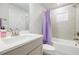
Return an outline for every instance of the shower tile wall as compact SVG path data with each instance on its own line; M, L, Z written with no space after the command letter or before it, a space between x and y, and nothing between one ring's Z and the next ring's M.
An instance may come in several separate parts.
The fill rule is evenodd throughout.
M74 7L71 6L73 5L69 5L69 6L62 7L57 9L52 10L51 16L52 22L52 32L54 37L65 39L73 39L74 33L74 22L75 16L74 18L75 13L74 15L75 11Z

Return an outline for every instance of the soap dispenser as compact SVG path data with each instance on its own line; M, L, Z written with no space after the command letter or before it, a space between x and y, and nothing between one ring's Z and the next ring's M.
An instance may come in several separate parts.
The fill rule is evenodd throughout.
M1 26L0 29L0 38L2 38L6 37L6 31L4 26Z

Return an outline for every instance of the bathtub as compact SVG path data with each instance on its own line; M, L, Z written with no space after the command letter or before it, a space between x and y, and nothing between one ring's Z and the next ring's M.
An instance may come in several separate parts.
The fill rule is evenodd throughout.
M79 46L78 42L77 42L73 40L67 40L56 38L52 38L52 44L56 49L55 53L59 55L79 55ZM76 43L77 45L78 46L75 45Z

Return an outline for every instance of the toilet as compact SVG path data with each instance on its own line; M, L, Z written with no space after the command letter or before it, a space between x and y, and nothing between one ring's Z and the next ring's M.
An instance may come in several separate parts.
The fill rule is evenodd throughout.
M43 44L43 54L46 55L55 55L55 48L52 46L47 44Z

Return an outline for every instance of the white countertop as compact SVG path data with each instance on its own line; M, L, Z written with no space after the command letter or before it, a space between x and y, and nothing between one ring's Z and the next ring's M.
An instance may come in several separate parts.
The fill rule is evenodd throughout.
M36 40L36 38L39 38L43 36L35 34L28 33L26 34L25 34L13 37L7 37L3 39L0 39L0 54L3 54L11 50L21 46L30 42L34 40Z

